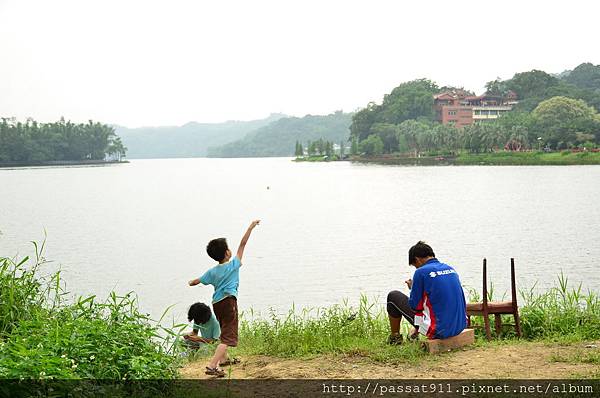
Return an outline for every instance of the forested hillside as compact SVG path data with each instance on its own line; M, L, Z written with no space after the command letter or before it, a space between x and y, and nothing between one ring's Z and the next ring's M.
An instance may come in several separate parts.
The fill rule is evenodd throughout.
M337 143L348 140L352 114L338 111L329 115L322 116L308 115L301 118L295 117L289 117L278 120L249 134L242 139L220 147L210 148L208 152L208 157L261 157L290 156L294 155L295 142L299 141L304 144L321 139Z
M272 114L264 119L249 121L229 121L222 123L203 123L191 122L182 126L146 127L131 129L120 126L115 126L117 134L122 137L123 143L128 149L128 158L170 158L193 157L206 157L207 147L222 145L240 139L253 130L264 126L285 116L281 114Z
M403 83L384 96L381 104L370 102L353 116L350 130L358 151L370 156L385 153L433 153L455 154L462 151L477 153L504 150L520 151L534 149L560 150L570 148L593 149L600 144L600 67L586 62L571 70L556 76L540 70L521 72L506 80L496 79L486 83L486 94L504 96L510 92L516 93L518 101L512 110L495 120L474 123L459 129L451 124L442 124L437 121L433 112L433 94L456 89L452 87L441 87L426 78Z

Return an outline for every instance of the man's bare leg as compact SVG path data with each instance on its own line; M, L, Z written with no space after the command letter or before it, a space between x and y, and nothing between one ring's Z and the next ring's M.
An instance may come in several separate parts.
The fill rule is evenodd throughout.
M389 318L391 334L393 336L399 335L400 330L401 318L395 318L391 316L389 316Z

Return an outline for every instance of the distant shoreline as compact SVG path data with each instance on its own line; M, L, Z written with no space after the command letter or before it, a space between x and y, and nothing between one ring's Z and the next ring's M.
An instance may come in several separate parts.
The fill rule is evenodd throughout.
M419 157L396 155L358 156L352 156L348 160L358 163L369 163L387 165L430 166L450 166L454 165L459 166L472 165L509 166L557 166L580 165L600 165L600 152L584 151L565 151L548 153L540 152L505 152L483 153L477 154L463 153L458 155L446 156L441 155L435 156L423 156ZM318 157L314 157L307 161L328 161Z
M74 166L97 165L117 164L126 163L130 162L126 160L116 161L90 160L84 161L55 161L33 162L0 162L0 169L22 168L29 167L37 167L60 166Z

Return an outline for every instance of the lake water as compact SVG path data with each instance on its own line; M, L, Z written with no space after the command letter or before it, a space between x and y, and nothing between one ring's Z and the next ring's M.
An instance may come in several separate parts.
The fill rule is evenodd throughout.
M481 259L486 256L497 293L509 288L511 256L516 258L518 287L550 286L562 269L571 282L596 290L600 287L599 261L600 257L600 166L542 167L409 167L332 163L295 163L287 159L198 159L134 160L127 164L98 167L32 168L0 171L0 232L0 255L9 256L31 254L30 240L41 240L47 230L46 257L61 267L70 292L104 296L111 290L137 292L142 309L157 317L168 306L174 303L173 317L184 322L186 307L194 301L210 301L212 287L187 287L187 281L202 274L212 263L205 251L206 242L215 237L227 237L234 252L250 220L261 218L247 246L241 276L239 303L241 309L286 311L293 303L298 307L331 305L345 299L357 303L361 292L383 304L388 290L405 288L403 281L411 276L413 269L407 265L407 249L421 238L432 245L439 259L455 266L464 284L481 290Z

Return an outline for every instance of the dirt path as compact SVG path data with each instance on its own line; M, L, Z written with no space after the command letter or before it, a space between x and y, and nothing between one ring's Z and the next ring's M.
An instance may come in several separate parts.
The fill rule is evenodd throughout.
M359 379L436 378L456 379L461 378L541 378L600 377L600 365L596 363L584 363L574 360L590 354L600 355L600 342L593 343L594 347L586 348L589 343L580 343L568 345L525 342L516 344L498 345L472 348L450 353L432 356L423 360L418 364L385 365L363 357L328 356L312 359L284 359L261 356L242 357L242 363L232 367L231 377L237 379L277 379L281 378L296 379L315 379L322 378ZM205 361L190 363L180 370L183 378L208 378L204 373Z

